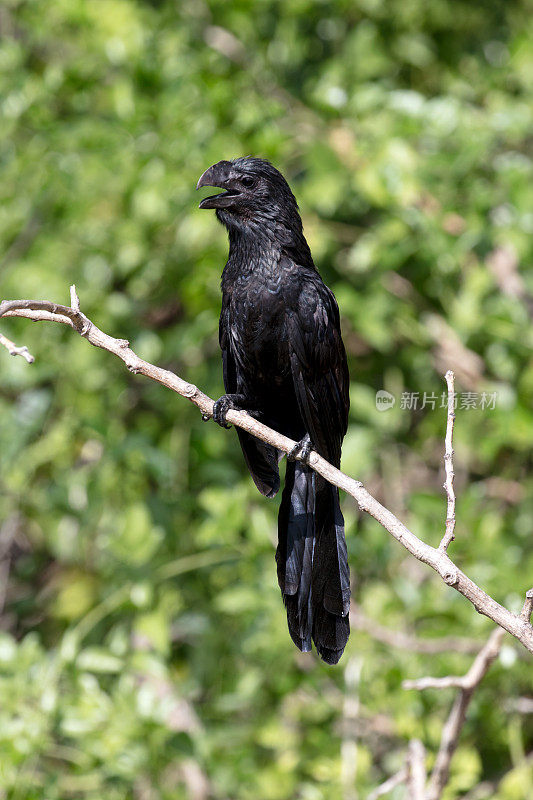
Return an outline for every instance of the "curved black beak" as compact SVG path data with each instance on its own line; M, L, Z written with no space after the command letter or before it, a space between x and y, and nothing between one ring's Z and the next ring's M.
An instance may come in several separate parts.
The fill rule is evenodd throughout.
M226 190L220 194L204 198L199 205L199 209L212 209L223 208L231 205L232 199L241 192L231 186L233 182L230 177L231 169L231 163L227 161L220 161L207 169L201 176L197 184L197 190L202 187L207 186L212 186L222 188Z

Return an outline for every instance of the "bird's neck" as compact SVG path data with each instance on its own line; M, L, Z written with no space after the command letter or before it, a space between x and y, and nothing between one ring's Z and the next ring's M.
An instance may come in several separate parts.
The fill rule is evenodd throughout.
M279 238L278 234L279 222L272 216L266 215L260 219L246 218L235 215L224 209L218 209L216 215L218 219L228 232L230 244L230 248L240 246L244 243L247 246L252 243L257 243L258 246L267 246L269 242L273 242Z
M227 228L229 237L229 255L227 267L231 271L237 269L240 275L253 272L274 272L280 270L280 260L283 252L288 253L302 266L309 266L314 269L312 258L300 224L296 229L286 224L281 219L265 218L258 221L238 219L218 209L217 216L220 222Z
M242 281L253 275L261 275L267 282L276 278L280 269L281 246L274 236L266 235L265 231L251 231L229 228L229 254L225 272L237 274Z

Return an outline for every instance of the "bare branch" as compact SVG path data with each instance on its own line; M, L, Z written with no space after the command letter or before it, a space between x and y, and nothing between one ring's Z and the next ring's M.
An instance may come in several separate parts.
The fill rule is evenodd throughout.
M7 350L12 356L22 356L29 364L33 363L35 359L30 353L26 346L18 346L4 335L0 333L0 345L4 346Z
M368 617L352 602L350 610L350 625L355 629L362 630L369 634L372 638L389 646L408 651L431 655L442 653L454 652L476 656L483 644L470 639L457 637L432 638L420 638L404 631L387 628L375 620Z
M520 616L526 623L530 623L531 615L533 611L533 589L529 589L526 593L526 595L523 607Z
M70 287L71 308L75 311L80 312L80 302L76 290L74 283Z
M448 390L447 425L445 439L445 452L444 459L446 476L444 486L447 496L447 512L445 533L439 545L439 550L446 552L449 545L454 539L455 523L455 502L453 456L454 452L453 447L453 436L455 417L455 398L454 383L455 377L453 371L449 370L445 374Z
M426 769L425 765L426 755L425 748L420 740L414 739L409 743L408 762L408 788L410 800L426 800L426 794L425 790L426 780Z
M419 679L405 680L402 683L402 688L406 690L415 690L436 689L440 690L450 688L464 688L465 680L465 676L447 676L442 678L434 677L424 677Z
M409 777L408 782L409 796L411 800L439 800L448 781L450 765L466 718L466 713L472 697L500 650L505 630L496 628L476 657L467 673L463 676L450 676L442 678L434 678L430 677L403 682L403 689L437 689L458 688L459 690L443 730L439 749L429 783L426 790L425 754L422 744L415 739L410 743L407 759Z
M317 453L312 451L309 460L311 467L331 483L354 497L360 508L372 516L413 556L436 571L446 583L461 594L482 614L488 617L515 637L529 652L533 653L533 627L524 617L513 613L499 604L462 572L442 549L433 547L422 541L364 488L361 482L353 479L334 467ZM103 332L78 309L45 301L17 300L0 302L0 316L24 317L36 321L53 321L68 325L86 338L92 345L111 352L123 361L131 372L141 374L187 398L200 409L204 417L212 416L213 400L194 386L170 371L162 369L141 359L131 350L128 341L111 337ZM228 410L227 421L287 454L297 443L263 424L245 412L246 411Z
M400 770L379 786L368 795L367 800L376 800L392 791L395 788L403 783L405 783L408 777L408 769L406 765Z
M504 634L503 629L499 628L493 631L486 644L479 653L463 680L463 684L455 700L443 730L439 749L429 783L427 794L427 800L440 800L443 791L448 781L450 764L458 742L460 734L464 724L468 707L475 691L483 679L500 650Z

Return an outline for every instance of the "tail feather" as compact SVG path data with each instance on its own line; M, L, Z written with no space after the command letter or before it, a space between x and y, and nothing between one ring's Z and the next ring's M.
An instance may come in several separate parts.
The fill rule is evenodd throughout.
M314 541L314 510L315 500L313 480L293 462L288 462L278 521L279 541L276 556L278 572L278 580L286 607L290 634L297 646L306 653L311 649L312 612L311 605L311 587Z
M350 579L346 544L344 530L344 521L340 507L338 490L326 481L321 476L317 476L316 522L317 542L315 549L314 570L316 574L314 578L314 584L323 600L325 609L333 614L344 617L348 615L350 602Z
M340 658L348 640L349 632L348 614L350 599L349 574L343 519L339 504L338 491L308 467L300 463L288 462L278 522L279 541L276 556L279 582L287 612L289 631L294 642L303 651L310 651L312 639L320 655L327 663L336 664Z
M345 649L349 636L350 631L348 617L340 617L329 613L317 607L317 610L313 634L313 640L320 656L326 663L333 665L338 663Z

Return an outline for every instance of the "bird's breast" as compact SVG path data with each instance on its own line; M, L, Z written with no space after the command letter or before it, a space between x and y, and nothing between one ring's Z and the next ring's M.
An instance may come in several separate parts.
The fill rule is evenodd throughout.
M288 360L287 355L288 351L286 325L288 308L283 295L280 282L279 291L273 291L273 286L269 284L248 289L242 296L234 291L229 310L230 336L231 347L237 360L250 376L259 381L271 381L277 385L285 380Z

